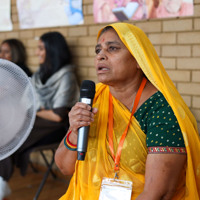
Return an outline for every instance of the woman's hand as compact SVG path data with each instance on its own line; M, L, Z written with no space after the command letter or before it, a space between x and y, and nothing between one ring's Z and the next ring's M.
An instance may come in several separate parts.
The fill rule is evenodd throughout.
M97 108L93 108L90 106L86 104L81 102L77 102L72 108L70 112L69 111L69 116L70 130L72 130L72 132L69 137L70 142L74 144L77 144L77 140L78 130L79 128L85 126L89 126L94 120L94 116L97 112Z

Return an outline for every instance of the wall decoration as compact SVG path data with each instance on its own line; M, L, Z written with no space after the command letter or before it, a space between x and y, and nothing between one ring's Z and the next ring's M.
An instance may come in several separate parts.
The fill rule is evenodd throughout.
M42 0L38 1L34 0L17 0L17 6L19 18L20 28L23 29L37 28L62 26L73 25L83 24L82 4L82 0Z
M10 0L0 0L0 6L1 4L0 9L0 31L11 31L13 28L11 20L11 4Z
M110 22L130 20L140 20L152 18L163 18L183 16L188 16L193 15L193 0L94 0L93 3L93 7L94 19L96 23Z

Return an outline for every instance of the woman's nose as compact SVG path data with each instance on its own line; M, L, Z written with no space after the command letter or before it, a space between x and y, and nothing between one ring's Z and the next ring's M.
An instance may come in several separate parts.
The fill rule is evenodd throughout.
M105 60L107 57L104 51L102 51L98 53L97 58L99 60Z

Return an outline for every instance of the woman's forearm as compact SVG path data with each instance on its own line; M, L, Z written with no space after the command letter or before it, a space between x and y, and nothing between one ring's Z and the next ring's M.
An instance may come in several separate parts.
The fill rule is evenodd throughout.
M77 158L77 152L75 151L71 151L67 149L64 145L64 141L63 139L59 146L57 150L56 149L55 157L55 161L57 166L64 175L72 175L75 169L75 165Z
M42 110L38 111L36 115L39 117L43 118L44 119L56 122L58 122L62 121L62 118L57 114L52 111L54 110L50 110L40 109Z
M75 166L77 158L77 151L72 151L68 150L64 144L64 140L67 138L64 138L61 142L57 150L56 149L55 160L56 164L60 170L64 175L72 175L75 169ZM77 143L77 135L72 133L73 134L70 134L69 140L72 144L76 145ZM70 130L69 128L69 130L68 133Z

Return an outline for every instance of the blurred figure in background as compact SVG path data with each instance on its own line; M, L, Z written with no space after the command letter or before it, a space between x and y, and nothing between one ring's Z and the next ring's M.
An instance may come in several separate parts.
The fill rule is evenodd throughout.
M33 75L32 74L32 73L28 67L27 66L27 55L26 50L24 45L20 40L16 39L7 39L3 41L0 46L0 58L8 60L16 64L29 76Z
M68 122L68 112L74 104L78 101L79 95L79 89L78 82L76 76L75 70L75 66L71 64L72 57L69 48L65 39L59 32L50 32L43 34L38 42L38 47L36 53L39 59L40 66L37 72L34 73L32 77L32 83L35 89L36 95L36 106L37 112L36 125L40 124L43 128L41 132L41 127L36 130L42 134L46 131L48 136L52 131L54 135L56 130L56 137L58 137L57 141L60 141L66 130L66 126ZM48 138L54 142L55 142L55 135L52 137ZM61 128L61 135L59 138L59 133ZM45 131L44 129L45 124Z
M4 180L4 182L9 181L13 173L14 166L20 168L21 175L25 175L28 165L31 148L39 145L55 143L61 141L65 134L68 127L68 113L73 105L78 101L79 95L79 87L75 72L75 66L71 64L71 54L65 38L58 32L49 32L42 35L39 40L36 54L39 58L40 68L32 75L32 83L35 90L36 100L36 107L37 111L35 123L32 130L27 139L24 143L14 154L0 162L0 175Z

